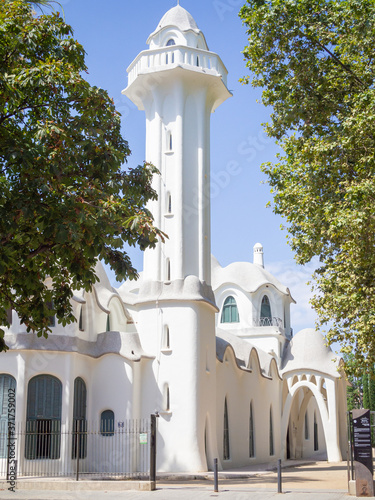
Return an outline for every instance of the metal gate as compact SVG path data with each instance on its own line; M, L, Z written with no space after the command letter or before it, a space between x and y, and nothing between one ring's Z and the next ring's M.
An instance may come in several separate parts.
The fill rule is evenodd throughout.
M17 478L28 477L65 477L101 479L109 478L118 479L149 479L155 482L156 426L156 418L154 414L148 419L92 422L84 420L76 420L66 423L45 420L24 422L0 427L0 450L4 450L0 458L0 477L7 480L16 474Z

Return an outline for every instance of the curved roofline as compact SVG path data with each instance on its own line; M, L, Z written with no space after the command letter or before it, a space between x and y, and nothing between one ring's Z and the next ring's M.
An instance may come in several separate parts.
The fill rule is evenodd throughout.
M212 279L212 286L215 293L222 285L234 285L240 289L248 293L256 293L262 286L271 286L281 294L290 298L291 303L296 303L291 294L290 289L281 283L278 278L272 275L267 269L250 262L233 262L223 268L213 255L211 257Z
M281 370L282 375L292 375L296 376L299 373L303 372L303 374L307 376L309 374L315 375L318 374L324 378L329 378L333 379L342 377L341 373L343 369L344 362L341 357L338 361L339 361L339 366L337 366L337 376L334 375L327 372L324 372L318 369L309 368L305 369L301 368L300 369L296 368L292 368L291 370Z
M121 297L117 294L118 295L114 294L109 298L108 303L108 307L112 301L112 300L117 299L118 299L122 307L122 309L125 315L128 320L133 320L132 316L130 314L127 309L126 310L125 304Z
M257 359L259 370L260 375L264 378L269 380L273 380L270 369L273 362L275 367L277 376L279 380L283 380L282 376L281 376L278 368L276 359L273 356L270 360L268 367L267 372L261 367L259 355L257 350L255 346L253 346L250 353L249 360L254 350L255 351ZM227 350L231 350L233 354L237 368L243 371L252 373L253 369L241 366L238 362L238 358L236 356L235 351L232 345L228 344L225 349L223 355L226 355ZM221 360L217 355L216 358L222 365L224 361L224 356Z
M269 357L262 367L258 348L246 341L246 345L251 348L246 360L245 359L241 360L247 365L243 366L240 362L240 358L237 357L235 348L233 346L230 341L224 338L219 335L216 335L216 339L226 343L226 344L221 356L218 355L217 348L216 351L216 357L219 362L223 363L227 350L230 348L234 356L236 366L243 371L252 373L254 371L252 369L248 368L250 359L254 352L255 352L258 364L259 372L262 377L273 381L273 377L271 375L271 367L273 361L276 371L277 377L281 380L283 380L278 367L276 358L264 352L267 357ZM233 336L237 339L236 335L228 334ZM222 332L227 334L229 332ZM239 341L242 339L238 339Z
M126 310L125 304L118 292L109 290L105 287L101 286L104 290L108 292L109 297L105 306L102 302L99 297L100 293L100 289L99 292L94 284L92 287L93 292L87 292L83 289L82 297L73 296L73 300L80 304L85 304L87 303L84 297L87 294L91 293L94 295L96 303L101 311L102 310L105 314L110 314L110 310L108 308L112 300L116 298L118 299L121 305L123 311L125 315L128 320L132 320L130 313Z
M138 362L142 359L155 359L155 355L150 355L145 352L142 347L137 333L127 333L114 330L109 332L102 332L97 335L96 341L90 341L82 339L78 337L68 337L64 335L54 335L44 339L42 344L40 340L36 340L34 334L25 332L16 334L6 335L6 339L9 344L10 351L27 351L32 350L62 353L67 352L75 353L82 356L86 356L94 359L98 359L106 355L117 355L131 362ZM119 349L107 344L109 339L117 342ZM122 342L122 336L129 338L129 342ZM130 353L126 351L122 347L127 347ZM135 345L128 344L133 340Z
M287 286L286 288L286 292L285 292L270 282L264 282L260 284L257 288L253 289L244 289L239 285L233 282L229 281L223 281L217 288L213 289L215 293L216 292L223 286L230 286L238 288L240 290L244 291L248 293L255 293L261 288L264 286L270 286L281 293L285 296L289 296L292 302L296 304L296 302L291 295L290 290Z
M340 378L341 357L333 352L331 348L327 345L323 334L314 328L305 328L297 333L290 341L283 353L283 357L280 371L283 375L296 372L313 373L318 373L329 377Z

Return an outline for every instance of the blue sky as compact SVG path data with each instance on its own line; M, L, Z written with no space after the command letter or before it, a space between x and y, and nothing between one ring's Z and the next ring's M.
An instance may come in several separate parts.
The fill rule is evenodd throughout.
M234 261L252 261L252 247L259 241L264 247L266 268L280 279L290 290L297 303L292 309L292 322L295 332L305 327L314 326L315 315L308 304L310 292L306 284L314 266L295 266L292 253L286 242L286 231L281 230L282 219L265 206L272 199L265 177L260 170L261 163L274 160L279 148L264 133L261 124L268 120L269 110L259 103L262 91L238 82L247 72L241 51L246 43L246 32L237 14L244 0L181 0L181 5L190 12L205 35L210 50L219 54L228 70L228 87L234 95L220 106L212 116L211 125L212 219L212 252L223 267ZM108 90L122 116L122 129L132 151L129 161L130 166L143 163L145 148L145 116L121 92L127 85L126 69L140 51L147 49L146 40L166 11L176 5L175 0L145 0L139 2L121 0L60 0L67 21L74 29L74 36L86 49L87 78L90 83ZM142 270L142 253L131 249L130 254L138 270Z

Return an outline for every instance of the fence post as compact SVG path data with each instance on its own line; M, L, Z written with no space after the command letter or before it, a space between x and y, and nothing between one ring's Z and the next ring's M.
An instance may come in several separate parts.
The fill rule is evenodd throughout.
M10 445L11 439L10 426L8 422L7 435L7 458L7 467L6 480L9 481L10 471L10 452L11 448Z
M218 460L216 457L214 460L214 492L218 492Z
M278 493L282 493L282 485L281 468L281 459L278 459L277 471L278 473Z
M158 415L154 414L151 414L150 431L151 435L150 444L150 481L152 482L156 482L156 419Z

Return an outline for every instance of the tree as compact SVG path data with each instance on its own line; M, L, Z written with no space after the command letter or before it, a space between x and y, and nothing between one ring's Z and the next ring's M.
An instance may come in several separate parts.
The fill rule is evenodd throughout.
M163 238L163 234L153 226L153 218L144 205L157 195L151 187L151 179L156 170L149 164L126 170L121 168L130 153L127 142L121 137L119 114L105 91L91 86L81 75L86 71L83 48L72 36L72 29L57 14L35 16L29 4L20 0L4 1L0 3L0 288L0 324L9 325L7 310L14 309L29 331L46 336L49 330L49 317L54 313L63 325L75 320L70 302L73 288L89 290L96 281L95 266L99 258L110 265L118 279L135 278L137 274L124 248L124 244L137 245L142 249L154 246L157 238ZM6 349L3 331L0 335L0 350Z
M248 44L244 52L248 67L253 73L252 85L264 88L262 98L264 104L272 107L271 121L266 126L267 133L276 139L283 150L276 164L266 163L262 168L267 173L274 196L274 211L286 218L289 242L299 264L305 264L315 256L319 256L320 264L314 275L314 294L312 304L319 316L319 326L328 325L327 339L330 343L339 342L343 352L353 352L357 360L352 369L359 371L373 365L375 360L375 184L374 180L375 166L375 105L373 40L375 35L375 3L370 0L249 0L240 13L249 35Z
M352 373L355 372L354 367L351 367L351 364L356 364L356 360L352 353L344 353L343 357L345 365L345 368L349 370L348 380L349 384L347 388L347 410L350 411L350 410L363 408L363 399L365 398L363 386L363 376L361 375L357 376Z
M368 376L369 390L369 408L371 411L375 411L375 374L374 367L372 367L370 372Z
M362 376L363 397L363 408L368 409L370 409L370 403L369 384L369 375L366 373L365 372Z

